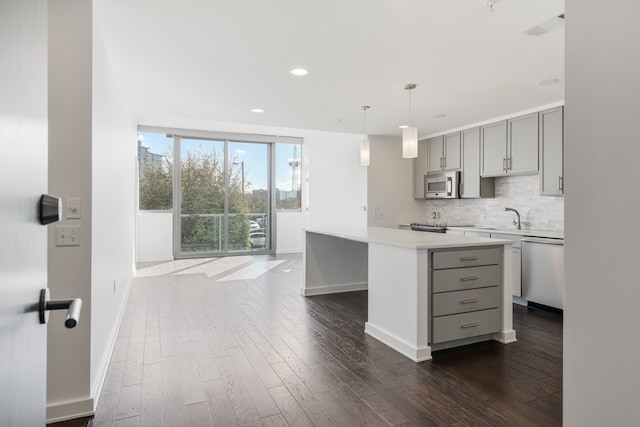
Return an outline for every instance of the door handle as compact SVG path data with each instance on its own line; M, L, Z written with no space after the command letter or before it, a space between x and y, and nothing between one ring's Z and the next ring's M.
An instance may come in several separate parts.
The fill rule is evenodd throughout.
M53 310L67 310L67 315L65 321L65 326L68 328L74 328L78 323L82 305L82 300L79 298L68 300L57 300L51 301L48 287L41 290L39 305L39 316L41 324L46 324L48 320L49 315L48 311Z

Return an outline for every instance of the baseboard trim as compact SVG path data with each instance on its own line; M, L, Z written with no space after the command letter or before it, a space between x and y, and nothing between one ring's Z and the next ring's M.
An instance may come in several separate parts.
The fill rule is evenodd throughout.
M497 332L493 334L493 340L500 342L504 344L508 344L517 342L516 335L516 331L512 329L510 330L505 330Z
M46 412L46 424L79 418L93 416L95 412L94 402L97 402L92 398L88 398L79 400L50 405L47 405Z
M276 249L276 253L277 255L282 254L300 254L303 252L302 249L283 249L285 250Z
M300 293L304 296L312 296L347 292L362 291L368 289L368 285L367 281L362 283L357 283L337 285L326 286L310 288L302 288Z
M117 339L117 337L121 324L129 296L133 283L134 277L130 277L128 284L119 313L117 317L117 321L112 330L109 339L109 344L102 358L92 393L94 405L93 410L95 411L97 407L105 380L112 354L114 350ZM135 277L135 268L134 270L134 275Z
M432 359L431 350L431 346L416 347L397 337L396 336L385 331L366 321L365 326L365 333L366 333L374 338L402 354L415 362L420 362Z
M171 256L167 257L155 257L138 259L136 262L138 263L147 262L167 262L174 261L174 258L172 254Z

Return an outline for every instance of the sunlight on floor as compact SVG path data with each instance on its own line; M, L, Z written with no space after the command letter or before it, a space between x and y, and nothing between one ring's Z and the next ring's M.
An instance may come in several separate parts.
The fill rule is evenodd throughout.
M222 278L218 279L218 281L226 281L237 280L254 279L283 263L285 260L279 260L275 261L270 261L256 262L229 275Z
M222 274L253 260L253 256L239 256L235 257L231 257L219 258L207 263L196 266L192 268L173 273L177 275L198 274L204 274L209 278Z
M153 277L172 273L215 260L217 258L203 258L199 259L191 259L177 260L160 263L152 266L141 268L136 271L136 277Z
M216 280L221 281L226 281L254 279L282 264L285 260L267 261L260 261L254 262L256 257L250 256L239 256L233 257L193 259L170 261L139 269L136 273L136 277L155 277L169 274L174 275L181 275L204 274L209 278L229 273L231 273ZM252 263L242 268L244 264Z

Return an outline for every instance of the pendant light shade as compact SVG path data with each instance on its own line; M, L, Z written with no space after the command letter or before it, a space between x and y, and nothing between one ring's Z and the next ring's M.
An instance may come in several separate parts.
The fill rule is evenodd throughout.
M370 153L369 140L364 138L361 142L360 151L360 162L361 166L365 166L365 167L370 165Z
M417 156L418 141L417 134L417 127L407 127L403 129L403 158L416 158Z
M360 145L360 162L361 166L369 166L370 162L370 146L366 130L366 112L371 106L362 106L363 113L364 117L364 124L363 128L364 130L363 135L363 139Z
M403 158L416 158L417 156L418 141L417 138L417 128L411 126L411 91L416 88L416 84L407 84L404 89L409 91L409 125L403 128Z

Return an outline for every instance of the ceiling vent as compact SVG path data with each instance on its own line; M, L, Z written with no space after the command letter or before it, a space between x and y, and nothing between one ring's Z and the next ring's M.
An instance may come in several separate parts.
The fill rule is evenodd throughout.
M564 13L550 18L545 20L524 32L530 36L537 37L560 28L563 28L564 24Z

